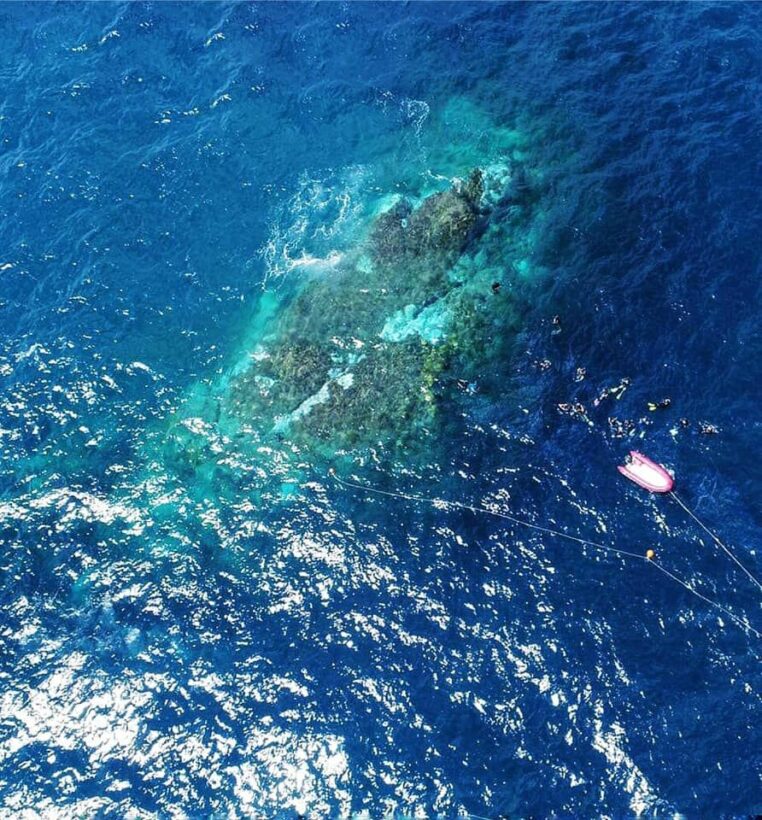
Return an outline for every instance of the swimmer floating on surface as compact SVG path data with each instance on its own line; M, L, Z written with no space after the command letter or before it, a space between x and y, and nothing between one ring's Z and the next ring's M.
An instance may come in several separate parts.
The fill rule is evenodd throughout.
M624 377L618 385L604 389L598 397L593 401L593 405L597 407L603 401L609 398L613 398L617 400L621 399L623 394L630 385L631 381L630 378Z

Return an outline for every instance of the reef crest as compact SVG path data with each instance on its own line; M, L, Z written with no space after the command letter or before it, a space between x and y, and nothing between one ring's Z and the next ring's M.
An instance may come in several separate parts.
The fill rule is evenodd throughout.
M465 177L417 200L400 196L372 220L363 238L333 265L310 272L271 319L242 368L238 368L221 399L220 413L300 445L329 446L332 451L356 447L405 446L434 434L443 422L445 405L462 400L464 391L495 378L494 369L512 343L517 325L517 304L511 296L511 279L520 274L520 262L505 254L506 247L521 245L520 236L532 214L532 198L526 170L509 161L471 170ZM499 294L491 286L496 279L503 284Z

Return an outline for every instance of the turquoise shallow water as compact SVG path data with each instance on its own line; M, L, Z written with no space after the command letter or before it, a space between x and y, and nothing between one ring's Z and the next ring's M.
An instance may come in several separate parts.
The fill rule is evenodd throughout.
M649 567L466 512L351 492L331 481L328 469L385 488L498 507L518 516L640 553L651 545L665 566L761 629L760 596L675 505L625 486L614 466L635 445L675 470L681 496L759 572L759 183L759 11L755 5L367 5L3 5L0 309L0 642L0 805L8 816L218 817L383 815L742 815L760 811L758 640ZM330 440L317 451L249 420L243 427L216 411L269 328L307 281L329 280L340 258L359 246L374 215L401 194L418 202L473 169L503 162L525 169L534 198L524 221L501 199L486 234L468 246L459 276L482 287L498 276L512 312L508 343L470 372L453 372L444 434L396 449L358 447L334 456ZM443 326L436 311L414 327L436 345ZM412 316L404 313L385 326L388 337L400 338ZM628 377L621 399L593 400ZM670 409L649 413L647 403L667 396Z

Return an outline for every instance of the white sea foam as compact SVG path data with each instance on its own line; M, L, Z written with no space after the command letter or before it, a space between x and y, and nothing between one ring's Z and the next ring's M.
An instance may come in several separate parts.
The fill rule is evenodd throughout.
M338 171L330 170L322 177L303 175L299 178L296 192L277 210L270 227L269 236L259 253L265 264L264 286L278 281L291 272L303 269L330 269L341 261L342 254L338 249L356 229L365 206L366 196L365 191L368 172L363 166L350 166Z

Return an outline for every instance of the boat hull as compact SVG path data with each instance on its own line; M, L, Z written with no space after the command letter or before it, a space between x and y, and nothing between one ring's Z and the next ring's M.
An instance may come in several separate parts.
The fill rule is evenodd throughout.
M663 466L654 462L637 451L630 451L629 457L625 465L618 466L619 472L627 478L646 490L656 493L666 493L671 492L674 486L674 479Z

